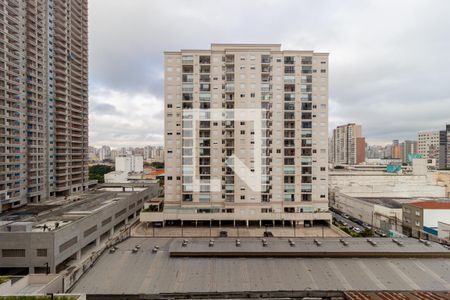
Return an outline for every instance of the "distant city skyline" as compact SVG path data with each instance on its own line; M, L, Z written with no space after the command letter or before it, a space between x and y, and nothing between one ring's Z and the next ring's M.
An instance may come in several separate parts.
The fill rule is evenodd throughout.
M90 145L108 144L115 147L156 143L163 144L163 51L190 48L198 49L207 48L212 42L231 43L281 43L285 49L300 49L330 52L330 129L343 124L354 122L362 125L368 144L387 144L394 139L416 139L418 131L437 130L450 120L450 87L447 82L450 70L450 58L447 54L450 50L450 20L447 13L450 9L450 1L433 1L432 5L425 1L348 1L344 2L328 1L309 2L297 1L290 2L266 1L257 6L253 1L200 1L136 1L97 0L89 1L90 27ZM239 10L230 14L229 7L238 6Z

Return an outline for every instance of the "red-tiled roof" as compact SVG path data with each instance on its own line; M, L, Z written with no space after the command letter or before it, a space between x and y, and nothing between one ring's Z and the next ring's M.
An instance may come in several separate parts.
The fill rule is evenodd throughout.
M162 170L155 170L150 173L150 175L154 176L158 176L164 174L164 169L160 169Z
M450 209L450 202L445 202L427 201L423 201L419 202L415 202L411 203L411 205L419 208L428 209Z

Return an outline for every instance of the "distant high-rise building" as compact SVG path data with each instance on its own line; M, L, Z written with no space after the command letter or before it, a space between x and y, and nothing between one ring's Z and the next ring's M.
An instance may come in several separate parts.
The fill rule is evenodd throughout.
M368 145L366 149L366 158L371 159L380 159L385 158L385 147L376 145Z
M439 132L439 155L438 168L441 169L450 169L450 124L446 124L446 129Z
M423 158L432 159L436 159L437 166L439 162L440 142L440 131L429 131L427 132L418 132L418 154L422 155Z
M331 142L333 155L330 162L336 164L344 164L353 165L363 163L365 160L365 145L366 147L365 139L362 135L362 129L361 125L350 123L351 124L342 125L333 130L333 134Z
M22 205L28 202L38 202L49 196L63 195L82 190L87 186L88 173L88 63L87 0L55 1L20 0L2 0L0 4L0 29L1 33L0 52L0 146L0 209L8 209Z
M108 146L105 145L101 147L99 151L99 157L100 161L109 160L111 159L111 148Z
M406 140L400 144L400 155L403 163L410 163L410 155L413 155L418 154L418 142L416 141Z
M327 161L328 157L327 131L328 119L328 54L309 51L282 51L279 44L213 44L209 50L185 50L165 53L165 210L185 212L202 215L209 211L211 217L233 220L256 220L275 218L282 218L300 223L329 218L328 209Z
M130 172L143 172L143 156L138 155L130 155L126 156L117 156L115 159L115 171Z
M391 148L391 158L394 159L401 159L401 147L399 141L400 140L393 140Z

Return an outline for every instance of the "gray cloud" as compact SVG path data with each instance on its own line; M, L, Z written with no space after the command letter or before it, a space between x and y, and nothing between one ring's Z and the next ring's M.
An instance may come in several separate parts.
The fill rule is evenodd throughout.
M393 139L413 139L418 131L444 128L445 123L450 121L450 55L450 17L450 2L445 0L426 1L420 0L346 0L340 1L256 0L178 0L93 0L89 2L90 24L91 144L107 143L113 145L155 143L163 143L163 51L191 48L208 48L212 42L282 43L284 49L311 49L330 52L330 127L347 122L360 122L369 142L383 143Z

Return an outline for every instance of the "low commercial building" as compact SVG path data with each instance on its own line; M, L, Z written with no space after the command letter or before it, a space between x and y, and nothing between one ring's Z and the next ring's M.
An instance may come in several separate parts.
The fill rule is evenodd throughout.
M438 222L445 222L450 220L450 199L447 198L440 201L424 201L409 203L403 205L403 232L408 235L419 238L427 234L438 235Z
M18 274L51 272L56 273L81 260L92 251L101 247L127 224L135 221L143 207L145 201L158 195L159 187L158 183L141 187L135 187L131 185L122 185L102 187L94 191L88 192L75 199L60 200L51 204L45 203L41 205L30 206L1 216L0 237L0 273Z
M446 187L437 183L434 177L434 173L428 171L425 159L414 159L412 167L408 167L401 173L390 173L386 172L386 167L380 166L354 166L331 171L329 178L329 192L330 206L358 219L377 228L387 231L391 230L393 231L402 232L402 204L420 201L433 201L447 197Z
M379 197L375 198L365 197L354 197L341 193L336 193L332 199L330 199L330 206L363 222L370 225L375 228L378 228L386 232L392 231L401 232L402 220L402 202L407 201L414 201L410 198L397 198Z
M450 243L450 220L447 222L438 222L438 238L445 240Z

